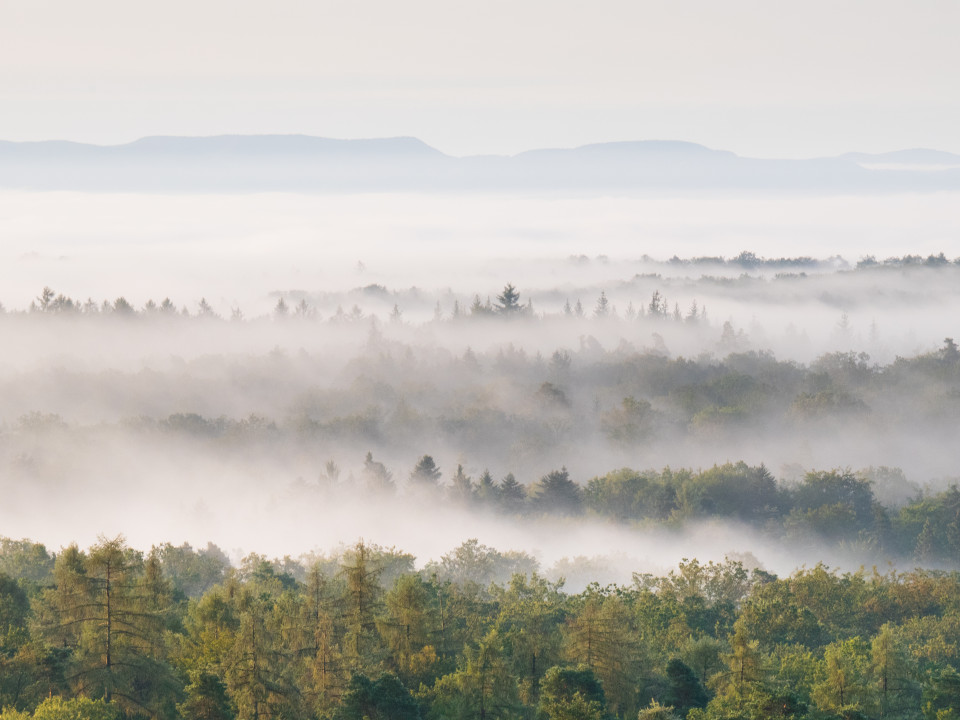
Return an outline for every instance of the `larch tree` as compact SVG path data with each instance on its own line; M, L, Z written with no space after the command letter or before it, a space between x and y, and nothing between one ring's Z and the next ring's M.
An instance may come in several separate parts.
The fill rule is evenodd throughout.
M381 644L375 621L381 611L383 590L380 581L382 569L371 548L361 540L346 553L341 562L340 573L344 583L342 603L343 611L343 623L346 631L343 646L343 652L351 668L367 670L378 667L381 659Z
M67 679L76 692L117 702L131 712L155 715L172 685L171 672L165 661L164 635L166 614L170 605L170 591L160 572L159 562L154 555L145 564L140 554L126 546L123 537L103 538L85 554L73 545L60 554L54 570L55 585L48 596L53 613L47 629L52 639L72 649Z

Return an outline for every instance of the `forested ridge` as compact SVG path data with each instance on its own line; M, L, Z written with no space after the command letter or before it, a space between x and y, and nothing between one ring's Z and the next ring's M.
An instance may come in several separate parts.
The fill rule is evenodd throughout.
M960 574L929 570L839 573L819 564L782 578L733 560L703 564L690 559L663 577L637 573L628 585L591 586L575 594L531 571L488 582L523 563L522 554L498 552L471 540L417 571L409 553L359 542L334 554L272 561L254 553L232 568L219 548L161 545L144 554L128 547L122 538L103 538L85 551L71 545L52 556L40 543L0 540L0 698L4 718L207 718L662 718L953 718L960 703Z

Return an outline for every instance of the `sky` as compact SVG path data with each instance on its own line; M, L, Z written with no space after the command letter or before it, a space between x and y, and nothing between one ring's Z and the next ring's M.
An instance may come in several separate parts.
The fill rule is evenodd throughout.
M765 0L599 0L592 2L529 0L348 0L167 0L161 3L119 0L0 0L0 139L19 141L62 139L113 145L156 134L295 133L347 138L413 135L449 154L510 154L537 147L565 147L616 140L680 139L757 157L809 157L851 151L879 152L920 146L960 153L959 4L956 0L806 0L800 3Z

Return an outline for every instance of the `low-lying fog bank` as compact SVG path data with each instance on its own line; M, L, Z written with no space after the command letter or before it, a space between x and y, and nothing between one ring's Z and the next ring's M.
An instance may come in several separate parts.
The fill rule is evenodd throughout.
M273 293L299 290L309 295L340 293L376 284L392 289L446 289L463 296L495 294L509 281L525 292L589 288L581 299L589 311L602 288L623 313L628 299L615 297L614 286L644 273L693 278L719 273L716 269L651 266L643 258L735 257L746 249L766 257L843 257L852 266L865 256L960 254L957 193L901 194L872 197L724 194L666 196L638 194L601 197L549 194L460 196L437 194L366 194L327 196L268 193L249 195L163 195L0 192L0 273L1 301L10 307L26 307L45 285L82 300L124 297L136 307L168 297L194 311L201 296L226 317L237 306L250 318L269 312L277 301ZM562 294L555 303L534 297L537 308L555 313L563 304ZM666 291L686 311L690 297ZM567 261L584 255L609 260L584 263ZM633 302L644 303L650 298L646 288ZM725 274L739 275L742 269L730 268ZM718 306L713 317L727 319Z
M328 549L360 537L383 546L401 546L425 562L472 537L499 549L530 552L545 570L594 580L623 581L633 572L661 572L685 557L713 560L751 553L763 567L778 574L822 562L849 569L869 565L954 567L960 546L960 502L956 501L956 478L940 478L922 489L921 479L887 467L871 467L855 475L847 470L804 474L804 467L728 465L698 470L610 470L618 452L603 453L599 445L552 451L552 469L541 474L509 470L504 456L476 454L458 464L454 454L403 457L345 451L357 438L292 433L255 417L238 423L184 415L157 421L131 419L118 424L68 425L51 416L30 415L0 434L4 504L0 510L1 535L39 539L54 547L74 541L91 544L99 534L124 534L136 547L187 540L198 547L212 540L236 560L251 551L283 556ZM563 457L580 457L569 469L561 467ZM416 434L404 452L425 442ZM539 461L550 464L551 452Z
M216 542L236 559L251 551L284 555L328 549L359 538L412 551L425 563L472 537L495 548L531 552L546 571L573 576L583 557L601 558L583 578L622 580L634 571L660 572L686 557L721 560L728 553L753 553L764 567L779 573L823 560L848 567L889 561L949 567L954 560L924 548L952 548L954 451L960 441L960 353L956 346L960 280L956 194L868 197L631 197L347 195L159 196L3 193L0 263L0 535L29 537L55 545L121 533L140 548L167 541ZM741 460L755 468L765 462L785 493L815 470L899 467L901 475L872 475L870 512L834 502L781 505L766 520L721 512L704 486L672 479L677 468L708 469ZM585 504L572 518L531 505L515 513L451 501L452 487L474 500L491 493L484 470L498 489L512 476L511 492L538 497L545 478L564 471ZM623 518L587 501L590 482L632 467L670 499ZM442 473L433 497L411 492L407 478L426 455ZM396 489L385 497L370 490L373 480Z
M751 340L727 324L722 330L670 319L627 321L463 319L417 327L393 324L317 325L289 318L244 324L190 318L107 319L36 314L0 318L0 327L10 339L0 369L4 443L40 463L48 459L31 449L32 437L58 448L57 437L109 445L93 459L123 452L138 457L158 443L189 442L184 455L241 456L271 478L313 477L328 459L349 468L370 452L393 468L409 467L425 452L438 458L447 469L462 464L475 474L485 468L530 479L563 465L582 478L604 467L706 466L731 460L808 468L881 465L901 467L921 484L957 473L949 448L956 445L960 412L960 351L949 337L923 353L878 364L868 351L828 352L806 365L751 347ZM668 344L712 337L715 354L672 355ZM619 333L642 332L657 328L654 347L632 343ZM196 346L188 358L167 352ZM480 351L483 334L493 346ZM69 453L85 452L82 442Z

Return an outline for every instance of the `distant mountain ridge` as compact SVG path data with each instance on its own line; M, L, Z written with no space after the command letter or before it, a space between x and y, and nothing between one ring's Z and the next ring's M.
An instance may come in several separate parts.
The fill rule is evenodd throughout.
M747 190L777 190L847 192L931 191L960 189L960 155L920 148L877 154L855 153L815 159L757 159L688 142L654 140L600 143L565 149L536 149L509 156L494 155L453 157L411 137L345 140L302 135L225 135L208 137L150 136L122 145L103 146L63 141L29 142L0 142L0 187L45 190L204 192L302 191L325 192L406 191L512 191Z

